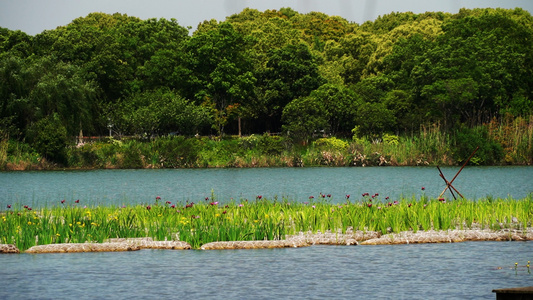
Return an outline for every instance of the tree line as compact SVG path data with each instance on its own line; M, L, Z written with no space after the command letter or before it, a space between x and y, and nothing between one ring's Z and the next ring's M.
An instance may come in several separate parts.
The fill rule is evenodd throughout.
M504 116L525 117L532 113L533 63L533 17L524 9L462 9L456 14L439 12L415 13L392 13L361 24L351 23L342 18L315 12L301 14L289 8L263 11L245 9L221 22L213 20L202 22L192 34L175 19L141 19L123 14L93 13L74 20L70 24L32 36L0 27L0 129L2 137L24 141L46 152L52 136L105 135L111 130L118 135L155 135L261 134L265 132L281 132L296 140L305 140L317 133L342 136L378 137L385 133L401 134L418 132L421 127L436 124L445 131L484 124Z

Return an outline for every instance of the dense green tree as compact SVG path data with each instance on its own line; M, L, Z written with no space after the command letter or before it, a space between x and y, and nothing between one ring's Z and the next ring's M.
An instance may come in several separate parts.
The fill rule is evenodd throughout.
M110 108L108 116L114 130L120 134L146 136L174 134L191 135L201 133L206 134L211 126L213 121L209 108L202 106L198 106L175 93L167 89L160 89L135 94L119 101Z
M401 132L409 132L418 131L420 124L424 124L424 117L420 115L420 110L415 105L413 101L413 95L407 91L398 89L394 89L387 92L382 102L389 111L393 114L396 121L396 126L394 131L398 133Z
M419 18L411 22L399 25L391 30L376 36L376 42L377 46L374 52L370 56L366 67L363 73L365 76L374 75L378 75L382 72L385 71L386 65L384 67L384 59L392 53L395 46L404 40L414 36L427 42L435 40L438 36L442 34L442 21L434 18ZM416 55L416 51L415 53L409 53L409 55Z
M469 162L472 165L484 165L496 163L503 157L503 146L490 138L486 127L469 127L462 125L456 129L454 138L455 146L456 146L453 152L454 159L461 163L465 162L470 156L473 150L479 147L475 154Z
M25 60L16 56L8 56L0 60L0 119L3 127L12 138L17 138L21 137L22 131L25 127L26 123L25 115L31 109L27 104L27 97L31 90L29 86L34 85L34 80L28 71L25 64Z
M26 57L30 56L33 52L33 39L34 38L19 30L15 31L0 27L0 58L5 55L22 57Z
M6 58L0 61L0 87L1 103L0 118L10 118L15 126L23 133L31 124L55 114L65 127L69 135L74 136L84 129L90 132L95 129L93 125L99 116L97 87L92 82L87 80L79 67L59 61L51 57L31 59Z
M304 40L316 50L323 51L325 43L332 40L337 41L345 37L348 33L352 33L358 26L355 24L351 24L343 18L336 16L330 16L320 12L312 12L305 14L295 14L289 19L294 25L294 27L302 31Z
M337 65L337 70L338 74L346 85L354 84L360 81L363 76L371 55L375 50L377 46L377 39L372 34L358 30L354 33L348 34L339 40L339 42L332 42L326 43L324 54L327 63L332 62Z
M148 88L153 88L154 82L147 81L148 87L144 86L145 73L144 67L158 51L171 50L178 50L184 41L189 38L187 29L179 25L176 20L156 19L142 20L138 18L116 13L112 15L101 13L92 13L85 17L76 19L66 26L50 31L46 31L36 36L36 44L43 55L52 54L62 60L82 67L100 86L107 101L113 101L127 94ZM152 75L159 76L162 74L154 74L152 69Z
M30 142L37 151L47 159L53 162L65 165L67 161L66 153L67 154L66 149L68 142L67 130L60 119L57 113L53 113L53 114L46 116L30 126L28 130L28 138Z
M32 71L41 75L38 81L28 96L30 102L32 106L33 116L33 120L39 120L49 115L56 113L66 128L69 135L74 136L84 129L88 132L94 132L93 122L98 118L98 94L96 86L91 81L87 81L79 67L61 62L56 63L45 58L43 61L35 62Z
M229 107L241 106L247 110L253 94L253 87L256 80L252 72L252 67L250 61L245 55L245 40L242 34L236 31L231 23L223 22L212 29L199 31L191 38L187 46L188 56L187 55L188 66L191 71L188 82L190 92L189 97L196 99L197 103L211 103L214 107L216 128L219 134L223 134L225 126L231 116Z
M356 114L357 108L361 103L360 97L352 90L341 85L325 84L320 87L311 93L309 97L315 98L325 108L321 115L325 116L328 122L328 131L332 134L349 134L353 128Z
M306 97L302 97L295 99L284 107L282 116L284 124L283 127L283 131L290 137L297 141L302 141L307 142L310 137L315 133L320 133L324 134L328 129L328 120L325 111L324 105L315 97L308 96Z
M523 91L524 85L531 86L531 73L533 69L531 62L532 34L530 29L500 14L496 11L488 11L477 17L469 16L448 21L443 28L444 34L438 37L433 47L427 51L419 58L419 62L413 69L412 74L414 81L420 91L420 95L426 102L435 104L431 109L438 118L451 125L460 117L459 121L473 125L488 121L520 94L527 97L528 93Z
M261 12L250 8L231 16L223 22L212 20L203 22L192 35L174 19L141 19L123 14L94 13L74 20L68 25L33 36L0 27L0 122L3 134L23 140L40 128L37 123L58 119L70 137L80 132L95 134L107 132L108 116L115 124L115 129L125 134L209 133L210 125L220 134L242 132L250 133L277 132L283 129L304 139L318 130L341 136L356 126L360 134L374 137L383 132L410 132L419 130L421 125L438 124L449 133L462 126L473 127L503 115L528 116L533 109L533 16L523 9L462 9L456 14L438 13L392 13L360 25L349 23L344 19L315 12L301 14L289 8Z
M282 48L290 44L297 44L302 40L303 32L296 28L285 13L292 15L288 10L272 11L267 11L263 13L256 10L246 9L239 14L229 17L227 21L234 25L235 29L248 39L246 54L251 60L256 71L260 73L265 68L269 58L270 51Z
M372 138L380 137L383 133L392 131L396 126L396 119L392 111L387 108L383 103L377 103L365 102L358 107L355 119L355 124L358 134Z
M266 70L261 74L259 83L261 90L260 92L266 103L266 111L267 115L265 119L268 123L271 130L279 130L280 118L284 107L293 100L308 95L322 84L324 80L318 73L318 58L312 54L307 44L301 43L297 45L288 45L284 48L273 50L270 54L270 60L268 61Z

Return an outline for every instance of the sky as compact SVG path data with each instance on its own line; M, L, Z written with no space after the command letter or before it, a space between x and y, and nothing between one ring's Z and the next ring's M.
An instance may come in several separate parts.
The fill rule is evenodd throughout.
M90 12L101 12L111 14L118 12L143 19L155 18L176 19L180 25L185 27L190 26L194 31L198 24L206 20L216 19L222 22L228 16L240 12L247 7L264 11L268 9L279 9L283 7L290 7L300 13L306 13L316 11L330 15L341 16L349 21L361 24L367 21L392 12L406 12L423 13L427 11L439 11L457 13L460 8L481 8L492 7L511 8L520 7L533 14L533 0L0 0L0 26L12 30L20 30L31 35L35 35L45 30L49 30L69 24L74 19L87 16Z

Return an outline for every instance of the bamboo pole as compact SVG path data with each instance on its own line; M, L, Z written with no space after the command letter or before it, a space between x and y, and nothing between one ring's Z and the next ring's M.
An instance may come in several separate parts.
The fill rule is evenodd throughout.
M479 146L477 146L470 156L465 162L463 165L450 182L449 182L445 179L443 174L438 166L436 167L438 168L442 178L444 179L447 184L447 185L444 190L443 190L439 196L439 199L444 194L449 187L451 187L463 198L464 198L452 185L453 181L456 179L459 174L467 164L477 151L479 148Z

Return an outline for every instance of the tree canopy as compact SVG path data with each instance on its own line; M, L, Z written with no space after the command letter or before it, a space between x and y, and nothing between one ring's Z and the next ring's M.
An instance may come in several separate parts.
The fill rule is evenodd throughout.
M316 12L301 14L289 8L263 11L247 9L222 21L205 21L191 34L174 19L141 19L123 14L92 13L61 27L30 36L23 32L0 28L0 122L3 132L16 139L29 139L40 129L49 131L60 123L67 136L75 136L82 130L86 134L105 135L111 122L119 134L236 134L240 130L246 133L283 132L305 139L316 132L337 135L349 134L355 128L363 135L417 131L421 125L440 124L446 129L479 125L504 115L521 116L530 115L533 110L533 17L523 9L462 9L456 14L436 12L420 14L392 13L361 24L350 23L344 19Z

